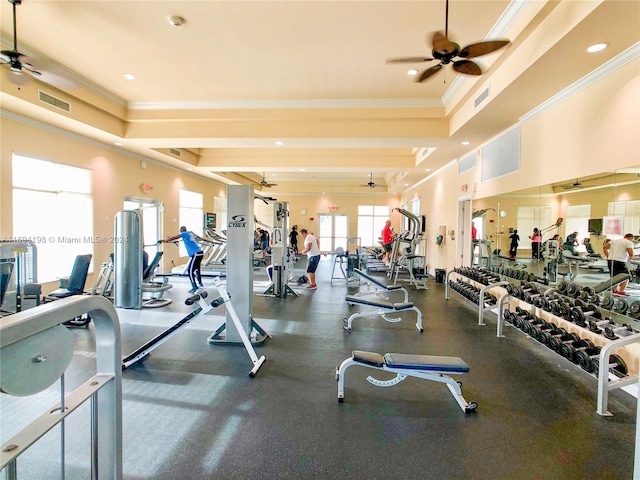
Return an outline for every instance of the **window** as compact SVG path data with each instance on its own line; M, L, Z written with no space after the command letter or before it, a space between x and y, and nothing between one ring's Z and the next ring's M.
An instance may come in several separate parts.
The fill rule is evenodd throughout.
M70 275L76 256L80 254L94 254L92 171L14 154L12 157L13 237L31 239L36 243L38 282L54 281L58 278Z
M326 214L320 214L319 221L319 233L318 238L321 251L335 251L336 248L340 247L344 250L347 251L348 229L348 218L346 215Z
M179 226L185 226L188 230L192 231L198 235L202 235L203 229L203 196L202 194L181 189L179 193ZM187 252L182 241L179 244L179 251L181 256L187 256ZM177 231L171 235L179 233Z
M150 262L158 250L157 241L162 238L162 203L158 200L154 200L132 197L125 197L124 202L124 210L134 210L139 209L142 214L143 240L144 249L149 255Z
M386 222L389 218L390 211L388 206L361 206L358 206L358 236L363 246L380 246L380 239L382 230Z
M608 216L619 216L623 217L623 231L622 236L626 233L633 233L635 236L640 230L640 200L633 200L635 201L615 202L609 202L608 207Z
M527 249L531 249L531 241L529 237L532 233L534 228L538 228L540 230L551 224L551 208L547 206L520 206L518 208L517 227L520 238L519 248ZM549 235L545 235L544 241L548 239Z
M567 207L565 222L565 237L576 231L578 232L578 240L581 244L581 239L589 238L588 226L588 222L591 217L591 204L586 205L573 205ZM586 252L586 247L579 249Z

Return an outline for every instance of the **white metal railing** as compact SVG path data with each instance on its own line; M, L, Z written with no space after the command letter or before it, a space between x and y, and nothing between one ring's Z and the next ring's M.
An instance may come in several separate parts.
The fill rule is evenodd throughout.
M112 305L106 298L98 296L75 296L46 304L2 318L0 322L0 363L2 367L0 389L7 394L20 395L30 395L46 389L61 378L61 401L0 446L0 470L4 469L6 478L12 480L17 478L17 458L59 423L63 427L65 418L86 401L90 399L91 421L91 479L122 479L122 368L120 331L117 313ZM73 356L73 340L69 343L65 339L66 327L59 325L85 313L89 314L94 323L96 335L96 374L69 395L64 394L64 373ZM64 441L61 451L62 478L64 478Z

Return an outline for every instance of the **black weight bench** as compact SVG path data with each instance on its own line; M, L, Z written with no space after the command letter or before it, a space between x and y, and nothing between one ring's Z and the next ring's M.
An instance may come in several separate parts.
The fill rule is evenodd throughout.
M455 357L388 353L383 356L375 352L357 351L352 351L352 357L346 359L336 370L336 380L338 384L338 400L341 404L344 400L344 387L346 370L350 367L355 365L396 374L394 378L387 380L379 380L369 376L366 381L378 387L389 387L397 384L410 376L446 384L458 404L465 413L470 413L477 408L477 402L467 402L462 395L461 384L452 379L449 375L457 375L469 372L469 367L461 358Z
M386 321L390 323L396 323L402 320L400 317L387 317L385 313L407 311L411 310L417 312L417 320L416 327L418 331L423 332L422 319L422 312L410 302L394 303L377 298L370 298L359 296L351 295L346 297L347 303L351 306L357 304L367 306L376 307L376 310L364 311L357 312L353 314L348 318L343 319L344 324L343 328L351 332L353 319L361 317L380 316Z
M404 293L404 302L408 302L408 292L402 285L396 284L388 285L382 282L379 278L369 275L365 272L359 269L355 268L353 272L374 286L376 289L375 295L380 296L380 292L390 293L393 292L400 292ZM358 292L355 296L362 296L372 294L367 292ZM387 300L389 298L381 297Z
M596 294L599 294L605 292L615 286L625 281L629 280L632 277L628 274L621 273L615 276L592 287Z

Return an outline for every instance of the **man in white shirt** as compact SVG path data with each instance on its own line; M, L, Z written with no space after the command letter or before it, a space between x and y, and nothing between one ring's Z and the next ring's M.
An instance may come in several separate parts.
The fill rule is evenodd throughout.
M315 290L317 288L315 274L317 268L319 263L321 253L319 248L317 238L313 235L308 233L307 229L301 229L300 233L303 239L304 250L300 253L307 255L308 260L306 273L307 272L310 284L306 288Z
M626 233L623 238L618 239L605 243L603 250L606 256L611 277L613 277L621 273L628 273L627 262L633 255L633 244L632 240L633 236L631 233ZM625 291L628 281L624 281L613 288L612 294L622 296L629 296Z

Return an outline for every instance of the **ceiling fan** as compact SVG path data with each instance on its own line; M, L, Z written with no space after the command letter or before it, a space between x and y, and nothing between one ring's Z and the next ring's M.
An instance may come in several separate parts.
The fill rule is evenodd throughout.
M27 57L18 51L17 42L16 7L22 3L22 0L7 0L12 4L13 12L13 50L2 50L0 53L0 65L8 65L9 69L6 76L9 81L17 85L23 85L29 81L32 77L56 87L66 88L70 89L78 86L70 80L50 71L46 71L36 65L33 59Z
M571 184L562 185L562 188L566 190L573 189L582 188L583 186L583 184L578 179L575 180L577 181Z
M386 59L386 63L413 63L437 60L441 62L425 70L416 78L416 82L422 82L436 73L446 65L451 63L454 70L460 73L468 75L481 75L482 71L479 65L472 61L466 59L477 57L491 53L509 44L510 40L495 40L476 43L468 45L463 48L458 44L448 39L448 22L449 0L446 0L445 23L445 33L435 32L432 42L432 57L407 57ZM459 60L453 60L457 57L462 58Z
M265 173L263 172L262 180L259 185L265 188L269 188L275 186L277 186L277 184L267 182L265 179Z
M366 184L360 185L360 187L377 188L384 188L384 185L376 184L373 180L372 176L372 172L371 171L369 178L369 182Z

